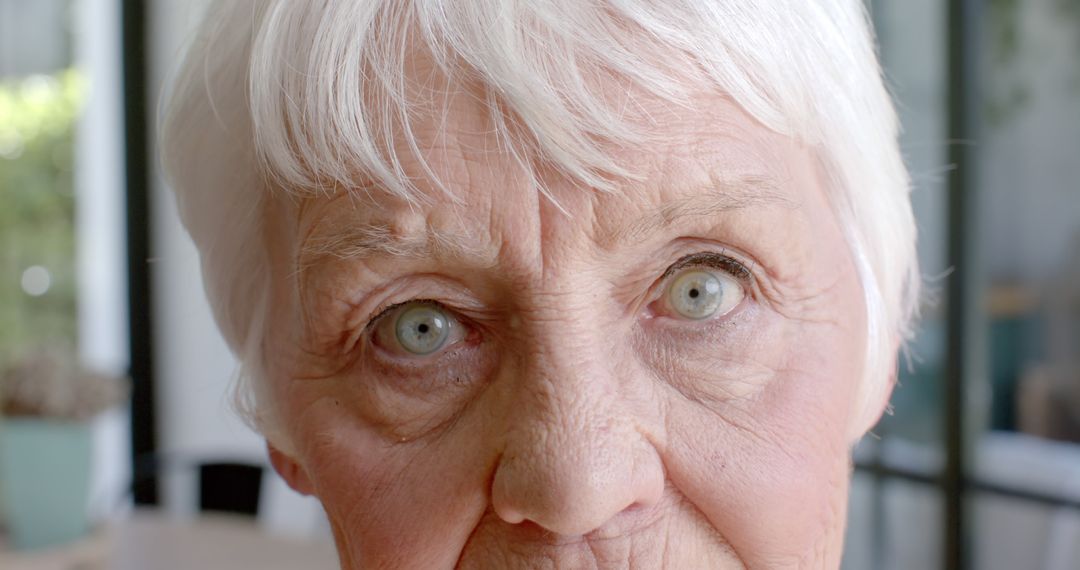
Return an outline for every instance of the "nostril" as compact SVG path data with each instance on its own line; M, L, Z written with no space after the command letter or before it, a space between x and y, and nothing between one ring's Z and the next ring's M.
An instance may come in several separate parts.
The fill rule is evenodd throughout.
M602 525L584 535L584 538L592 540L605 540L618 537L632 535L654 525L662 520L665 510L655 503L647 503L639 502L631 505L608 520Z
M646 518L646 513L652 510L645 504L636 502L625 508L619 508L618 502L612 502L596 497L580 497L575 501L567 501L528 511L521 511L514 509L496 509L499 518L525 532L531 529L542 530L546 536L563 539L580 538L594 533L608 526L615 528L634 527L638 519Z
M508 506L502 501L496 501L493 507L493 509L499 518L505 522L514 525L520 524L526 521L526 517L518 510Z
M643 473L635 470L633 465L617 465L610 461L614 454L593 454L594 461L567 461L565 456L556 459L550 454L525 465L521 460L501 464L494 474L491 490L491 508L495 515L505 523L516 526L532 523L559 537L583 536L617 521L616 528L636 526L638 519L647 519L663 495L664 481L661 468L653 468ZM617 456L625 460L633 454L623 453Z

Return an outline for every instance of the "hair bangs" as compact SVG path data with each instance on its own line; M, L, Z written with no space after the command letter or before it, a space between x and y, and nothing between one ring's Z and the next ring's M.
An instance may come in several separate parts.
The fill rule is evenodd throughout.
M687 105L688 87L721 88L760 121L775 130L804 138L817 138L808 127L791 121L808 115L803 76L784 63L790 42L778 42L768 30L785 29L784 21L762 26L760 10L736 5L690 2L660 7L649 1L625 0L608 5L572 0L532 2L419 0L411 2L335 2L325 1L274 2L266 11L251 52L249 91L256 146L263 170L286 189L317 191L374 186L408 201L419 200L428 188L451 194L428 159L440 146L440 133L420 132L412 128L418 117L446 116L451 92L463 90L483 102L488 114L482 128L495 131L500 144L496 152L508 153L531 175L541 163L591 189L613 191L619 178L633 178L634 172L605 153L605 145L640 144L655 125L639 125L627 119L625 91L612 93L611 84L629 84L677 105ZM417 70L416 59L425 59L426 69Z

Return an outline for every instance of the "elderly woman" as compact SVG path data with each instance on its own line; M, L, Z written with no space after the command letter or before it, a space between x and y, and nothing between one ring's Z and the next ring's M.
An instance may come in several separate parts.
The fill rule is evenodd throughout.
M919 284L907 176L898 148L896 116L881 78L866 14L860 0L227 0L213 6L172 87L163 133L164 157L184 221L201 253L207 291L223 334L243 364L242 409L267 439L273 465L294 489L322 500L345 568L838 568L841 555L853 445L879 418L891 391L898 349L909 328Z

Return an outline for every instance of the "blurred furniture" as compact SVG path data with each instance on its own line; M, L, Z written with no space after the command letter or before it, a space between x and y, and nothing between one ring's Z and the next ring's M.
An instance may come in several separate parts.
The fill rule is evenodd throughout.
M191 520L178 520L152 511L137 511L125 519L117 521L92 533L87 539L62 548L30 553L4 551L0 537L0 568L7 570L181 570L199 569L204 570L292 570L302 568L306 570L337 569L338 563L332 540L307 540L277 536L263 529L251 519L236 515L220 514L201 515Z
M1020 428L1027 433L1050 439L1080 443L1080 231L1078 231L1057 275L1047 284L1043 310L1045 325L1044 351L1042 358L1031 363L1024 372L1021 382L1021 393L1017 403L1020 417Z
M302 539L331 539L331 531L320 502L315 498L300 495L291 489L271 467L266 456L246 454L237 450L218 450L213 453L176 454L160 458L150 470L164 477L166 492L162 510L174 516L189 517L210 513L228 513L250 516L264 531L280 536Z
M199 465L199 512L222 512L249 515L254 516L258 514L261 492L261 484L265 469L261 466L234 462L210 462Z
M1074 369L1044 365L1032 365L1027 368L1021 378L1020 387L1016 405L1020 421L1018 427L1024 433L1051 440L1071 442L1080 444L1080 401L1074 393L1078 388L1072 385L1080 385L1080 369Z

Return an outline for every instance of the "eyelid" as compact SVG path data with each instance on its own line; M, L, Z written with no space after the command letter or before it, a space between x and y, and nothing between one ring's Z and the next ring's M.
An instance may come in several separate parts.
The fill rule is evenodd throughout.
M680 270L690 267L709 267L724 271L748 287L754 281L752 272L746 265L724 252L714 252L706 251L689 254L681 258L670 266L659 279L663 282Z
M407 305L424 305L436 307L444 311L451 312L444 304L432 299L425 299L409 299L404 301L385 304L373 311L374 316L369 319L363 328L365 333L373 329L385 318L391 313Z

